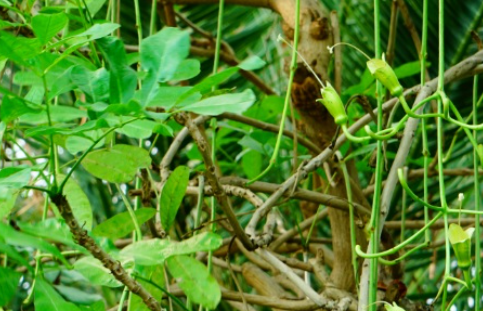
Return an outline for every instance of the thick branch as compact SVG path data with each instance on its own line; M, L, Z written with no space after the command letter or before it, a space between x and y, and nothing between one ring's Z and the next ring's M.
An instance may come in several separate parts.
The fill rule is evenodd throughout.
M70 229L76 242L87 249L94 257L101 261L104 266L105 267L110 270L113 276L122 283L133 293L139 296L150 310L155 311L162 311L160 304L156 300L142 285L132 278L130 276L122 266L120 262L115 260L106 252L89 236L87 231L81 227L76 219L75 219L70 206L64 195L58 194L51 196L52 202L58 207L59 211Z
M220 183L216 172L216 168L211 156L211 146L205 139L201 133L199 128L193 121L189 115L185 113L181 113L176 116L176 121L186 126L193 139L196 143L205 163L206 171L205 171L207 180L213 190L214 195L221 208L225 214L230 224L233 228L235 234L242 242L247 249L251 250L254 248L252 243L244 232L237 219L234 213L229 199Z

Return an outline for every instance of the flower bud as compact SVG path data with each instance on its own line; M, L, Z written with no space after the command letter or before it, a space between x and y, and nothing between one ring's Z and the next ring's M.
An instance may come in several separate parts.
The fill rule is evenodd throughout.
M372 76L382 83L390 92L394 96L399 96L403 93L403 88L400 84L396 75L391 67L387 63L384 59L372 59L367 62L367 66Z
M471 254L471 238L475 229L474 228L470 228L464 231L460 225L455 224L451 224L449 228L449 239L455 253L459 267L464 270L470 268L472 263Z
M321 102L333 117L337 125L342 125L347 123L348 119L347 115L345 111L345 108L339 95L333 87L327 81L327 86L322 89L321 90L322 99L316 100Z

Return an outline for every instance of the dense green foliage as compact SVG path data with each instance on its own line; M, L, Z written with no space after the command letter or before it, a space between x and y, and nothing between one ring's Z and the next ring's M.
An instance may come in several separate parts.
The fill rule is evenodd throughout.
M232 238L238 230L226 209L231 207L241 228L246 228L253 214L279 186L312 159L318 142L301 143L289 135L277 137L276 130L268 130L266 124L278 125L286 117L285 128L292 133L302 121L297 110L286 116L282 114L288 78L283 63L290 51L276 39L282 30L280 17L271 10L227 5L223 10L222 51L239 60L213 69L214 40L199 32L216 33L218 5L175 6L179 27L166 27L161 3L157 9L150 1L131 2L111 1L0 1L0 264L0 310L121 310L125 302L129 310L150 310L145 298L133 291L135 281L164 308L171 310L219 310L246 309L222 295L223 291L257 293L243 272L247 261L253 261ZM481 237L452 224L433 228L406 241L430 220L463 222L462 227L474 226L473 210L480 208L481 185L472 175L480 163L475 150L482 136L449 121L439 130L432 116L417 128L406 160L407 176L402 171L387 216L387 231L400 256L405 254L401 281L407 286L407 299L429 305L448 281L451 286L442 294L448 306L434 305L437 309L473 310L481 282L476 264L481 258L474 250ZM384 84L403 106L407 103L401 91L420 84L421 64L413 39L399 15L391 72L378 75L362 54L349 47L343 47L343 81L340 95L329 85L321 91L322 102L346 134L350 126L368 114L368 108L353 104L345 112L341 104L356 96L365 96L370 109L377 107L376 80ZM298 271L318 254L309 245L323 246L330 254L331 227L326 217L300 230L300 225L309 215L300 199L318 203L316 218L326 206L312 196L328 192L316 183L315 175L331 186L331 176L321 163L300 181L299 188L313 191L304 196L288 189L288 200L279 200L266 221L276 223L275 239L292 229L294 233L285 249ZM477 44L471 40L471 29L478 37L483 11L480 1L449 0L445 2L445 61L438 60L438 14L429 14L427 68L431 79L438 76L438 63L448 68L477 52ZM359 192L372 202L374 180L373 151L377 146L375 138L385 136L383 160L391 164L397 155L401 134L412 110L394 109L387 124L394 132L377 132L374 122L340 147L344 164L355 159L356 177L362 187ZM337 10L342 40L374 55L373 1L321 1L330 10ZM481 104L479 83L471 74L450 84L437 95L444 109L450 109L449 98L467 123L483 119L483 113L473 108ZM381 49L386 50L390 27L391 1L381 2ZM422 1L407 0L408 12L419 35L423 24ZM244 189L272 164L262 180L273 185L255 184L253 192ZM315 276L307 274L304 280L309 288L322 289ZM246 73L257 75L261 83L276 93L268 95ZM338 203L347 210L353 207L351 194ZM423 181L423 170L436 177L443 166L447 174ZM335 63L332 59L327 69L329 80L334 78ZM251 302L257 310L269 310L269 304ZM255 229L265 234L274 228L263 228L264 220ZM444 147L444 159L437 159L438 145ZM439 1L430 0L429 7L436 13ZM288 286L289 297L294 298L301 294ZM251 122L237 120L234 114L247 117ZM353 247L361 258L367 250ZM390 164L379 176L387 179ZM439 116L438 122L448 121L449 114ZM428 103L424 113L434 112ZM390 66L378 59L377 66ZM262 126L251 121L266 122Z

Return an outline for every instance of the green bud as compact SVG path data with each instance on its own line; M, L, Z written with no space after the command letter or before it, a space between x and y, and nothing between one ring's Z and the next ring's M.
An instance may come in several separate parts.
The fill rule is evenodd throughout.
M344 106L341 99L339 95L333 87L327 81L327 86L322 89L321 90L322 99L316 101L321 102L333 117L336 124L341 125L347 123L348 119Z
M384 59L372 59L367 62L367 66L372 76L382 83L390 92L394 96L399 96L403 93L403 88L400 84L396 75L392 69L387 63Z
M464 231L460 225L455 224L451 224L449 228L449 239L455 253L459 267L464 270L470 268L472 263L471 256L471 238L475 229L474 228L470 228Z

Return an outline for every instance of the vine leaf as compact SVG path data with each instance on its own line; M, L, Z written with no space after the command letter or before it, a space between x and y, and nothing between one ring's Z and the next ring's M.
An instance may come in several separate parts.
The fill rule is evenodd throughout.
M147 74L143 82L141 90L141 101L145 106L151 99L158 87L158 82L165 82L171 80L175 74L178 67L188 55L190 46L189 33L176 28L166 27L159 32L145 39L141 42L140 53L140 60L142 68Z
M172 256L179 255L183 255L195 253L201 251L217 250L222 244L222 238L217 234L210 232L204 232L181 242L176 242L163 239L156 239L140 241L130 245L121 250L120 254L129 258L133 258L136 264L148 266L152 265L163 264L166 259Z
M210 275L208 269L200 262L195 259L185 255L179 255L168 258L166 262L169 271L174 278L178 279L178 285L186 294L189 299L193 302L199 304L208 309L215 310L221 299L221 291L219 286L214 277Z
M254 103L256 99L255 95L252 90L248 89L243 92L239 93L231 94L225 94L211 97L207 98L195 103L182 107L181 110L194 112L198 114L215 116L226 112L237 113L241 113L248 109Z
M95 285L105 286L110 287L118 287L122 286L122 283L115 279L111 273L109 269L105 268L99 260L93 257L89 256L90 257L84 257L78 260L74 264L74 269L80 273L91 283Z
M8 268L0 267L0 288L2 289L0 292L0 305L3 306L7 305L14 296L17 291L17 287L18 287L21 274L14 271Z
M114 240L125 236L131 232L134 231L135 227L130 215L128 211L119 213L96 226L93 231L93 235L99 236L106 237ZM156 209L152 208L140 208L134 212L138 223L140 225L144 223L153 217L156 213Z
M94 151L88 154L82 162L82 164L89 173L98 178L103 179L109 182L118 183L123 183L131 181L134 177L138 169L150 167L151 159L147 150L141 148L136 146L118 144L109 149L103 149Z
M73 83L81 90L86 94L87 100L88 102L93 103L107 101L109 93L109 72L104 69L106 68L101 68L95 71L92 71L83 66L79 65L78 66L74 66L70 72L70 77Z
M35 34L39 40L41 44L45 44L51 40L55 35L65 27L68 21L68 18L66 14L61 12L62 13L48 14L40 13L32 18L32 28Z
M13 228L0 222L0 237L4 239L7 244L16 246L33 247L52 254L63 262L65 265L70 267L69 263L56 247L41 239L28 234L17 231Z
M128 103L130 99L134 96L135 90L137 86L137 78L136 73L133 69L129 67L123 42L115 37L106 37L100 39L97 41L103 56L107 61L109 65L110 76L110 80L109 88L110 92L109 96L111 105L112 104Z
M63 311L67 310L72 311L81 311L75 304L65 301L60 294L56 292L54 288L48 283L44 280L38 278L36 281L36 285L34 289L34 293L35 297L34 301L35 309L37 311Z
M162 225L164 230L168 231L174 221L180 205L186 192L189 180L189 168L185 166L178 166L172 173L169 177L167 181L162 190L160 198L160 216Z

